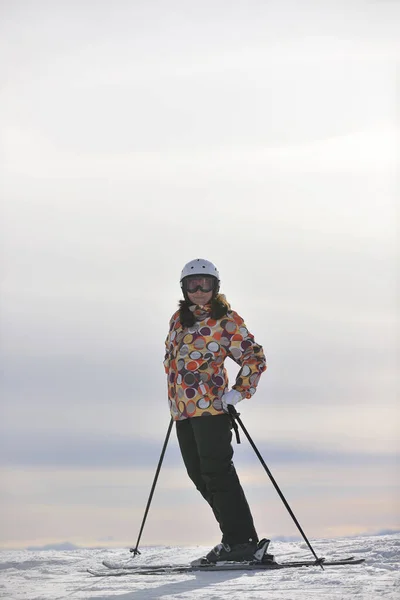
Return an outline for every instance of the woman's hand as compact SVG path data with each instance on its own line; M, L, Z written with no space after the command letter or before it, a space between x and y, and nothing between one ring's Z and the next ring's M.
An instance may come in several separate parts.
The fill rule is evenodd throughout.
M228 410L228 405L232 405L233 406L235 405L242 400L242 395L237 390L231 389L231 390L225 393L222 397L222 402L223 410L227 412Z

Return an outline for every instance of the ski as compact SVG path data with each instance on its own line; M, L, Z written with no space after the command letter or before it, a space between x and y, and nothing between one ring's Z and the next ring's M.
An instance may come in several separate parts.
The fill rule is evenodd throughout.
M167 569L173 567L187 567L192 565L172 565L171 563L165 564L155 564L153 565L139 564L131 559L118 562L103 560L102 564L109 569L120 570L161 569ZM199 568L221 566L225 566L229 567L236 566L245 567L249 565L254 566L268 566L272 563L268 562L262 563L255 560L253 561L232 562L230 561L220 562L213 564L200 565ZM282 564L290 564L304 566L312 566L316 564L316 561L312 560L300 560L298 561L290 561ZM329 563L337 562L337 560L348 562L354 562L355 558L354 555L340 559L332 559ZM323 564L326 564L326 559L321 559ZM271 564L276 564L275 562Z
M105 570L87 568L87 572L96 577L115 577L131 575L169 574L180 573L226 571L263 571L276 570L288 568L296 568L318 566L320 565L312 560L302 560L304 561L279 562L268 562L264 563L256 562L247 562L237 563L229 562L212 564L199 566L162 564L160 565L145 565L125 566L121 568L115 567L115 563L106 563L109 564L114 564L114 566ZM363 563L366 559L356 559L352 556L344 559L328 560L323 561L323 566L357 565Z

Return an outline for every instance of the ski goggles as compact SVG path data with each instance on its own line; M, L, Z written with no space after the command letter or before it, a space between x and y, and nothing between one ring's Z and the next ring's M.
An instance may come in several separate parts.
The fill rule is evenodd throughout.
M192 276L186 277L183 281L184 289L189 293L194 293L200 290L205 293L213 291L215 284L216 279L212 276Z

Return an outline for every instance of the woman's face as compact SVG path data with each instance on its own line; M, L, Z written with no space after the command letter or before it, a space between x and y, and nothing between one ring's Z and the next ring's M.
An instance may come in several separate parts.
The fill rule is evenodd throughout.
M201 306L208 304L211 300L213 295L213 291L216 283L215 278L212 276L199 274L195 274L186 278L184 281L184 287L191 303Z
M212 297L213 293L212 291L208 292L204 292L200 289L193 293L187 293L189 299L192 303L200 306L204 306L210 302Z

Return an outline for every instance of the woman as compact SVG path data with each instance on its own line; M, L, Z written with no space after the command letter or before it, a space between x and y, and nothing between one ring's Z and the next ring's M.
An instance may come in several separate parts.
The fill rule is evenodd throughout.
M223 295L219 294L220 278L217 268L210 262L204 259L195 259L184 266L180 282L184 298L170 321L169 333L166 342L165 369L168 376L168 392L171 415L176 422L176 430L181 453L189 476L198 490L210 505L222 532L222 542L213 548L207 555L194 563L252 560L259 544L251 513L232 461L233 451L231 444L231 419L227 407L254 395L262 372L266 369L266 362L262 347L256 343L253 336L247 329L243 320L230 306ZM228 390L228 376L223 363L228 356L241 367L233 387ZM266 540L262 540L263 556L267 547Z

